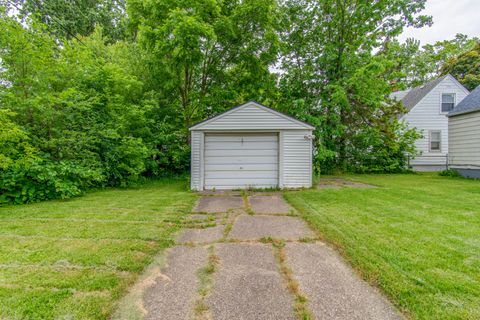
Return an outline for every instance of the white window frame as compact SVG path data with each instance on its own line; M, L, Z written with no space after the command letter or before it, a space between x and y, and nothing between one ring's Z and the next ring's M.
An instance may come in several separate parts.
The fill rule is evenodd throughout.
M451 110L446 112L442 110L443 100L443 95L452 95L453 97L453 106L452 110L454 109L456 105L456 93L452 92L443 92L441 93L440 94L440 114L448 114Z
M441 153L442 151L442 131L440 130L429 130L429 139L428 144L429 152L436 153ZM439 139L438 141L439 145L439 149L437 150L433 150L432 147L432 142L438 142L436 141L432 141L432 134L434 133L438 133L439 135Z

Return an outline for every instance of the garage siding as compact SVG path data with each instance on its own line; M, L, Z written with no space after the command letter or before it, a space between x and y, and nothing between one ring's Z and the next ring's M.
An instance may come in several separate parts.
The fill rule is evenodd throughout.
M235 189L253 187L266 188L270 187L291 188L311 187L312 151L311 135L314 127L252 101L231 109L224 113L199 123L190 128L191 134L191 186L192 190L217 189Z
M305 135L310 135L312 131L302 130L285 130L283 133L283 179L283 187L288 188L298 188L305 187L307 188L311 186L311 163L312 159L311 146L311 139L305 139Z
M231 113L223 115L221 115L214 121L202 125L202 130L256 130L260 129L264 130L293 129L297 129L300 125L293 120L289 119L284 116L278 115L260 108L254 104L246 106Z
M191 190L200 190L201 188L200 180L201 172L201 157L203 154L202 149L203 141L203 137L204 133L199 131L192 131L191 134Z

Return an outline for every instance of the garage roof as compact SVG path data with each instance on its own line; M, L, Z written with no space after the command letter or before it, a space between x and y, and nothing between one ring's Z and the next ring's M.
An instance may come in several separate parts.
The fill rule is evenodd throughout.
M203 121L192 126L189 130L260 130L283 129L301 129L314 130L314 126L267 107L255 101L251 101L244 104L237 106L222 113L216 116Z

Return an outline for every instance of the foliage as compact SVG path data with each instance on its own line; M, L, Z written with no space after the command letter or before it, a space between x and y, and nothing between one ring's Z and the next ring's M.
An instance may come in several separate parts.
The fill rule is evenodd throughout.
M2 124L0 127L0 170L5 170L16 163L27 162L35 157L35 149L29 144L26 132L19 127L11 118L15 113L0 109L0 123Z
M283 33L285 49L282 59L282 67L285 71L281 78L280 85L282 96L279 108L316 125L316 144L315 167L328 172L336 167L345 170L361 165L363 171L378 171L386 162L391 164L382 168L386 171L397 171L406 164L404 154L409 150L397 150L405 144L395 138L401 138L401 133L397 129L397 117L403 110L400 105L386 100L390 91L389 84L392 65L384 55L374 56L372 52L379 49L392 38L398 35L406 25L422 26L431 22L430 18L416 14L423 9L425 1L377 1L373 4L369 1L316 1L305 0L287 2L285 7L288 30ZM360 158L365 154L378 148L382 149L382 142L388 141L395 152L382 150L371 156L371 162ZM290 108L291 101L297 101L293 108ZM371 167L372 162L377 162L379 166ZM399 159L386 159L400 155Z
M276 60L279 45L276 30L278 26L277 17L277 6L275 0L247 1L235 1L187 0L174 2L165 0L150 3L139 0L132 0L129 4L129 13L132 18L132 24L137 27L139 41L145 53L143 64L152 67L142 71L148 89L158 92L158 99L167 100L179 127L187 128L195 122L224 110L230 106L252 99L264 102L275 89L274 77L269 73L269 68Z
M67 161L63 160L59 161L37 160L37 161L18 163L12 166L7 170L0 170L0 204L5 203L16 203L16 204L33 202L55 198L68 198L82 194L84 190L95 185L105 179L100 170L87 167L75 161Z
M420 41L413 39L407 39L405 43L400 43L396 40L392 40L385 45L381 53L388 56L393 61L395 61L395 65L392 71L394 86L394 90L401 90L420 85L444 74L450 73L459 80L463 78L460 71L447 70L447 66L455 63L457 55L463 56L475 46L479 39L475 37L471 38L462 34L457 34L454 39L439 41L433 44L427 44L420 48ZM475 64L467 59L461 63L465 65L459 68L468 68L468 63L472 69L472 75L475 70Z
M20 9L20 13L22 17L34 16L48 27L48 31L59 40L72 39L78 36L87 36L94 32L95 27L102 27L106 38L111 41L125 38L127 35L127 21L125 13L126 7L125 0L78 0L74 1L54 0L14 0L6 2L11 9Z
M472 49L461 54L448 60L442 67L441 72L443 74L450 74L453 76L469 90L473 90L480 85L480 40L476 39L477 43Z
M439 176L450 177L461 177L461 176L457 171L450 169L446 170L445 170L438 172Z
M147 112L152 108L143 99L142 83L109 58L109 51L115 48L106 45L100 31L80 42L72 39L60 51L53 39L34 21L30 21L31 28L27 29L13 19L5 18L0 22L4 31L0 37L0 41L4 49L1 53L3 85L1 89L2 121L6 124L2 129L1 154L6 160L0 173L3 178L0 187L3 201L28 202L58 197L68 197L80 194L86 188L97 185L123 185L139 177L145 171L153 147L143 142L143 137L150 138L152 125L148 126ZM12 147L13 143L23 148ZM8 164L16 159L17 164Z

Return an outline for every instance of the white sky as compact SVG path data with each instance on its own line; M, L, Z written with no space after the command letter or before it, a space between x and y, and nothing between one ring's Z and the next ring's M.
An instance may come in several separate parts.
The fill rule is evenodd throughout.
M426 27L418 29L411 28L407 28L399 38L402 42L410 37L420 40L422 45L429 43L435 43L436 41L453 39L456 33L461 33L466 34L471 37L474 36L480 37L480 0L427 0L425 9L422 14L433 16L433 25L430 27Z

